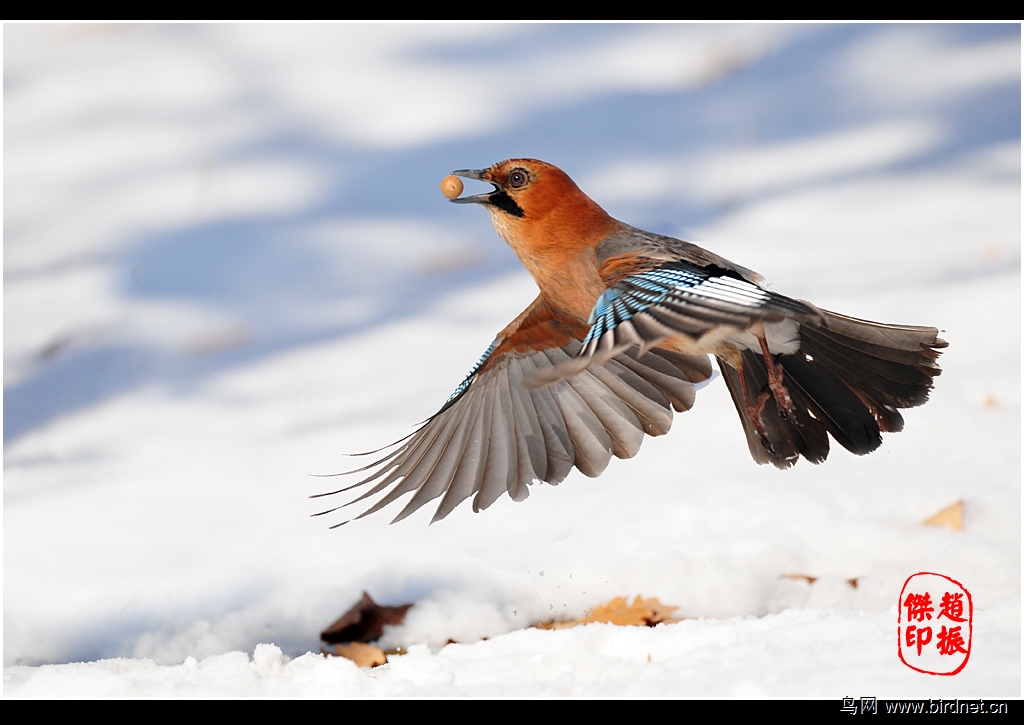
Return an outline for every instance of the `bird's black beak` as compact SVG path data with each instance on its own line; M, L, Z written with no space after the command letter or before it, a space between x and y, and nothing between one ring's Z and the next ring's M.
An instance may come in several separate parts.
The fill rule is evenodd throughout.
M492 184L494 188L491 192L455 198L450 200L453 203L465 204L472 203L476 203L485 204L490 202L491 196L500 190L499 185L483 177L486 170L477 170L465 169L463 170L452 171L452 175L468 179L487 182Z

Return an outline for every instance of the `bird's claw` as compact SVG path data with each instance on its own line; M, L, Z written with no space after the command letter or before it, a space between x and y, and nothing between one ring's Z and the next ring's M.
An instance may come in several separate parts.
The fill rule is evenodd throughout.
M767 434L761 415L769 398L769 393L763 391L760 395L756 404L746 404L746 411L748 418L751 422L756 432L764 445L768 446L768 439Z
M790 394L788 390L783 383L782 378L783 370L778 370L779 375L776 381L769 381L769 386L776 402L780 416L786 419L794 419L796 410Z
M768 374L768 386L775 400L780 416L788 420L795 419L796 410L789 392L783 382L784 369L777 367L768 346L766 338L760 336L759 340ZM759 405L763 405L763 402L759 401Z

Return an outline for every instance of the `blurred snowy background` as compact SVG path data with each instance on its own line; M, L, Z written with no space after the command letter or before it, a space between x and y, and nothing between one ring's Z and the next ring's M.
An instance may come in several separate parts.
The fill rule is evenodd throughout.
M4 25L4 694L878 695L1020 695L1020 107L1020 25L546 25ZM575 473L558 488L538 487L524 504L504 499L478 516L467 505L429 529L430 506L393 528L387 511L333 531L308 496L336 482L308 476L350 468L344 454L391 443L437 409L497 332L533 299L533 284L479 209L448 204L436 188L444 174L519 155L560 165L612 215L636 226L694 241L765 275L776 290L852 316L941 327L949 344L931 403L906 413L907 428L865 459L835 448L827 463L780 472L753 464L724 384L715 380L668 434L592 481ZM905 577L924 569L952 576L973 593L976 610L972 661L956 678L928 678L901 665L895 648L896 602ZM384 603L417 602L404 626L388 636L411 652L369 675L345 661L313 659L318 632L365 591ZM513 631L633 593L659 597L695 620L650 630ZM966 515L962 532L921 526L923 518L962 498ZM47 666L116 657L133 659L79 666Z

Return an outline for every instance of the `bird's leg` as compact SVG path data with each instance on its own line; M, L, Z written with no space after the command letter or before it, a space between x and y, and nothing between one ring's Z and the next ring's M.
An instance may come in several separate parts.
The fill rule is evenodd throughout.
M764 336L759 336L759 340L768 373L768 384L777 404L781 417L790 418L795 414L795 408L790 395L783 382L783 369L776 366L768 347L767 341Z
M743 364L741 358L736 368L743 394L747 417L751 422L765 447L770 448L769 440L767 436L767 432L761 419L761 414L770 394L766 392L761 393L756 404L752 403L749 396Z

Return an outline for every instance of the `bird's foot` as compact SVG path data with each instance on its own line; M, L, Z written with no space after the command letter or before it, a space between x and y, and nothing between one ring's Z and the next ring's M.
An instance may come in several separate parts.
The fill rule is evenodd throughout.
M783 382L784 369L776 366L772 355L769 350L766 339L762 336L759 340L768 373L768 385L775 400L780 416L788 420L795 419L796 410L789 392Z
M756 404L751 404L748 399L746 403L746 413L750 421L763 444L767 447L769 446L769 440L767 434L761 415L770 396L768 392L763 392L760 395Z
M771 395L768 391L761 391L755 404L751 402L745 373L742 362L736 368L744 400L745 413L761 443L769 452L774 450L761 416Z
M769 386L775 399L780 414L783 418L790 419L794 419L796 410L789 392L782 381L781 368L778 381L769 381Z

